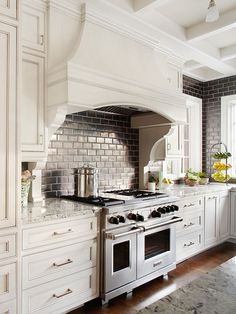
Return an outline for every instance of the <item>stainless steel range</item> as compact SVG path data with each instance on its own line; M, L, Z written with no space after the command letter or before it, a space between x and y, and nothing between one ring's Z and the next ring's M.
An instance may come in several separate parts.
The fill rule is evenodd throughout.
M179 207L175 203L179 198L169 196L165 193L141 191L137 190L120 190L104 192L99 198L80 198L72 196L67 198L102 206L101 217L101 296L104 304L111 299L125 292L130 292L136 287L162 275L165 275L176 267L176 235L175 224L183 219L176 216Z

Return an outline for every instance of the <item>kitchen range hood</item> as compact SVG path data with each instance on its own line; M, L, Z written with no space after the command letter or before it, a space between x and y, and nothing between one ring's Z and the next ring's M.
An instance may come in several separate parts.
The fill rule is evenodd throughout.
M82 7L81 16L81 21L74 49L65 61L50 69L48 79L48 113L49 133L52 134L63 122L66 114L88 110L92 110L106 105L122 105L142 107L159 114L173 124L185 123L186 111L185 98L181 90L181 73L182 61L176 57L169 51L164 49L159 43L130 27L126 27L119 18L120 12L113 12L114 8L102 1L89 1ZM173 74L178 76L174 85L172 76L174 69L181 69ZM49 18L53 19L52 13Z

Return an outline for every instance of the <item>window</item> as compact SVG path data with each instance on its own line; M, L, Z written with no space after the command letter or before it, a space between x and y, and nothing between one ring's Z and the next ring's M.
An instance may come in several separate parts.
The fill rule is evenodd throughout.
M202 171L202 100L198 98L192 97L189 96L187 100L187 108L186 112L187 116L186 120L187 122L183 127L183 152L181 162L181 169L182 175L186 173L187 169L191 168L195 171Z
M232 165L232 167L229 171L229 173L232 177L236 178L236 95L231 96L222 97L221 100L221 141L227 145L227 149L232 155L228 162Z

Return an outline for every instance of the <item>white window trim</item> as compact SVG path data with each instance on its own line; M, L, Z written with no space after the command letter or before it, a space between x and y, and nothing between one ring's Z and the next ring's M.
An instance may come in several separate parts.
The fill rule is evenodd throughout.
M195 171L201 171L202 169L202 99L200 98L195 97L191 96L187 96L186 99L186 106L188 107L192 107L190 111L191 116L190 117L190 121L194 119L194 124L198 127L192 128L190 126L190 135L189 133L190 141L190 154L189 152L190 157L189 166Z
M225 143L227 146L228 151L232 153L232 131L233 133L232 126L232 107L233 103L235 106L236 102L236 94L234 95L233 95L221 97L221 142ZM235 179L235 174L234 177Z

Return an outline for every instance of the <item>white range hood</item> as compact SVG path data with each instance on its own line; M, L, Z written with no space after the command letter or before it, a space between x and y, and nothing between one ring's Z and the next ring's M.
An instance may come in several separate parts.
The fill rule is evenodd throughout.
M178 75L177 81L182 79L181 74L181 61L165 50L156 42L138 32L119 23L117 18L111 20L111 7L106 11L105 4L95 7L96 1L92 1L83 6L81 17L81 25L73 51L64 62L50 70L48 81L49 133L52 134L60 125L68 113L90 110L107 105L129 105L143 107L160 114L174 124L184 123L186 115L185 98L181 91L181 81L175 87L172 81L173 69L180 69L180 73L176 70L173 76Z

